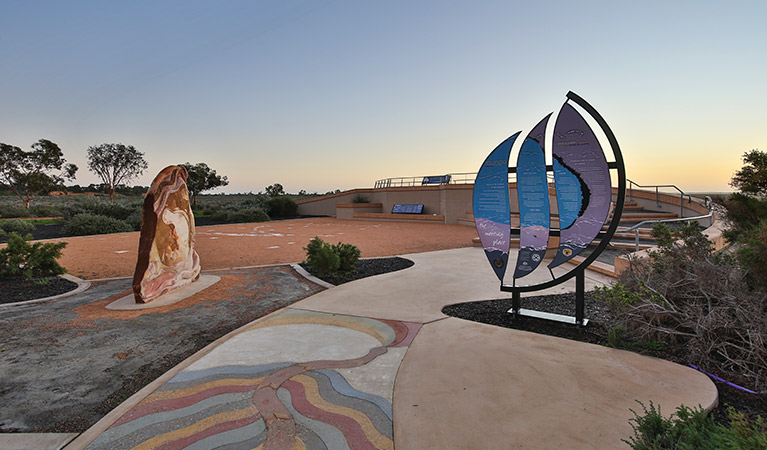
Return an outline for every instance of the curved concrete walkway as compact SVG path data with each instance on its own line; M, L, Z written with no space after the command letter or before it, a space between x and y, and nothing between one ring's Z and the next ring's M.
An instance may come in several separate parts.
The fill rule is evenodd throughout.
M629 421L638 401L660 405L663 411L672 412L680 404L713 407L717 401L716 388L705 375L682 366L628 352L461 320L441 314L442 307L452 303L504 297L479 247L406 255L416 263L411 269L349 283L322 292L232 332L149 385L73 441L66 449L95 448L335 448L441 449L450 448L621 448L621 440L632 433ZM587 288L607 281L606 277L588 272ZM573 290L573 282L554 290Z

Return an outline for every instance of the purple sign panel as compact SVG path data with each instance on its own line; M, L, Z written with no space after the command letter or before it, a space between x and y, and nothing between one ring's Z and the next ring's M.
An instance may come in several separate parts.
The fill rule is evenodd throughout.
M508 260L510 245L510 212L508 174L508 163L511 147L520 133L516 133L497 146L486 159L479 170L476 179L473 192L473 211L478 234L488 259L500 281L503 281Z
M611 183L608 165L601 147L596 136L581 115L570 105L565 103L555 123L552 153L555 182L560 220L560 244L554 260L548 265L550 269L560 265L575 256L588 246L598 234L608 217L611 200Z
M520 219L520 244L514 276L515 279L526 276L537 268L545 254L549 237L550 211L544 147L544 137L546 125L549 115L535 126L522 145L517 161L516 172Z

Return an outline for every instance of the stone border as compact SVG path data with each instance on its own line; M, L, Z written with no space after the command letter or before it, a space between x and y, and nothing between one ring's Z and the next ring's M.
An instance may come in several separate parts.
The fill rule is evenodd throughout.
M331 288L335 287L335 286L314 276L309 273L302 267L297 263L293 263L289 265L298 273L298 274L302 276L306 279L325 288Z
M24 305L54 300L78 294L89 288L91 284L90 281L84 280L69 274L64 274L59 277L77 283L78 287L71 291L56 295L43 298L11 303L0 304L0 307L8 307Z

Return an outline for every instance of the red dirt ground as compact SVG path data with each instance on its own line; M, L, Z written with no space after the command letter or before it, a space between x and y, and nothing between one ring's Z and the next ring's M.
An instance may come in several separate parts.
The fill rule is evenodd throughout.
M203 270L301 262L305 257L304 248L313 237L317 236L329 243L345 242L359 247L363 258L390 256L472 246L472 239L478 235L474 227L442 224L340 220L332 218L311 218L258 223L205 226L196 228L196 248L199 254ZM65 238L54 240L69 242L59 261L71 274L84 279L95 279L117 277L132 277L136 264L139 236L138 232Z

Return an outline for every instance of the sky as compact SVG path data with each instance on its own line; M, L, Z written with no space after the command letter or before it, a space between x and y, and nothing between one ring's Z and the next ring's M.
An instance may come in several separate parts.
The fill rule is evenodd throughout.
M26 149L41 138L58 143L68 161L80 166L75 183L84 185L101 182L87 167L87 147L112 142L132 145L145 154L150 168L132 184L148 185L158 172L170 164L204 162L229 179L230 185L212 192L257 192L276 182L288 192L312 192L369 187L382 178L476 172L487 154L510 134L530 128L548 113L559 109L570 90L587 100L607 121L621 146L628 178L642 185L675 184L687 192L730 191L729 180L742 163L742 153L755 148L767 150L767 40L764 33L767 2L759 1L464 1L354 1L326 0L199 1L68 1L0 0L0 142Z

